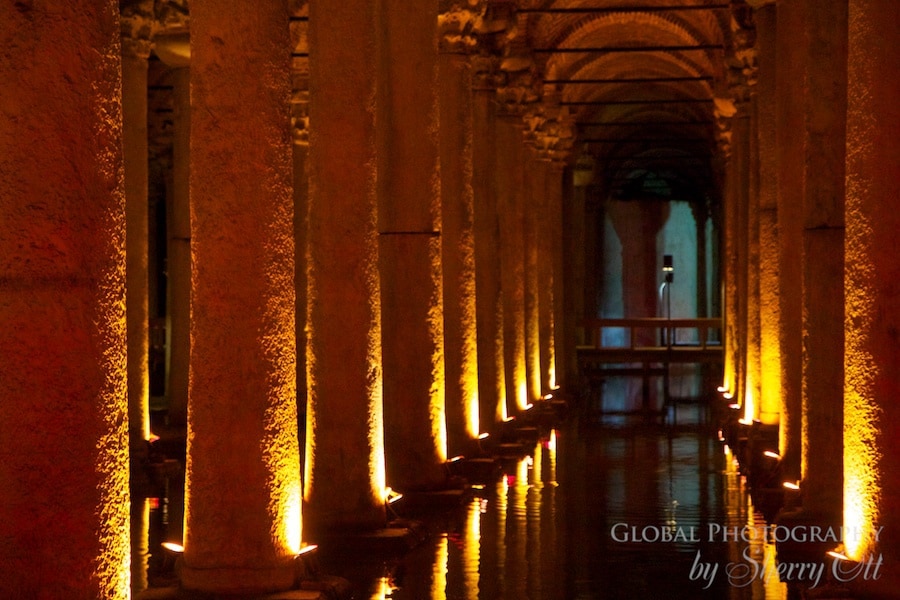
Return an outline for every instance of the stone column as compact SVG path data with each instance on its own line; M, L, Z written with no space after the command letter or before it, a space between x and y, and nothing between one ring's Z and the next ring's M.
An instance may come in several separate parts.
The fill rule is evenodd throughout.
M524 145L519 117L505 115L496 120L496 136L498 192L498 208L500 216L500 240L501 285L503 301L507 410L510 415L523 410L528 401L525 342L525 294L524 275L525 267L523 182L525 162L524 157Z
M455 10L439 15L440 47L438 82L440 97L440 169L441 187L445 378L445 399L449 456L471 454L475 450L474 443L480 433L476 303L475 216L473 177L473 125L472 76L468 55L475 41L470 29L475 13L465 10Z
M0 319L0 398L0 437L4 442L0 463L0 519L3 541L0 545L0 598L48 597L124 599L129 597L129 471L126 336L126 211L121 97L121 38L118 2L76 1L61 3L3 3L0 7L0 78L4 83L0 125Z
M569 175L572 184L567 187L569 194L563 201L562 226L566 234L564 238L564 264L563 279L565 287L566 328L565 345L568 355L566 379L573 392L579 391L574 386L578 385L578 368L576 347L579 343L578 332L585 317L584 300L585 281L586 233L587 217L585 204L586 190L593 177L593 162L587 157L581 157Z
M842 505L842 442L844 326L843 270L845 166L847 19L847 4L840 2L822 4L813 0L803 0L806 25L804 51L807 64L804 100L806 150L803 161L805 172L802 201L803 211L803 428L802 488L803 508L824 525L839 526Z
M729 229L734 238L735 249L732 258L732 271L734 278L735 327L733 328L734 340L735 386L734 393L735 401L741 404L743 419L749 422L756 418L755 401L752 395L752 376L748 374L749 330L749 307L750 301L749 278L750 262L748 253L750 236L749 231L750 196L749 192L750 146L751 131L750 122L750 101L738 101L737 112L732 120L732 151L730 168L731 194L729 199L733 204L733 222Z
M743 266L746 273L746 291L745 400L752 405L752 419L761 420L762 410L760 391L761 365L760 336L761 326L760 317L760 235L759 196L759 150L757 138L757 93L753 85L748 104L748 153L747 168L748 172L745 210L746 234L745 260Z
M440 168L438 148L438 92L435 84L438 66L436 24L437 0L412 4L404 0L383 0L378 26L379 83L377 100L378 206L384 390L385 451L387 480L391 486L404 491L434 488L445 483L443 464L447 459L444 402L443 309L441 277L441 217Z
M495 89L490 59L473 59L475 75L473 93L473 181L476 305L480 432L493 432L506 415L506 386L504 344L504 314L501 289L500 230L497 177L496 120Z
M191 120L190 97L190 67L179 67L173 73L172 78L174 86L174 114L172 179L173 183L167 215L167 270L168 354L167 391L169 424L178 428L186 427L187 423L190 353L191 305L191 240L190 217L190 134Z
M779 242L777 200L778 191L776 125L776 6L772 3L757 9L755 13L757 37L758 75L757 86L757 129L759 164L759 278L760 346L760 418L765 425L778 423L783 400L781 394L781 354L778 338L780 323L778 252Z
M309 131L308 105L309 101L308 84L308 69L298 70L295 64L293 76L291 111L292 128L293 190L294 212L295 274L295 290L296 294L295 309L295 329L297 353L296 363L298 426L301 464L305 463L305 430L307 397L306 354L307 278L307 244L309 181L308 175Z
M155 38L155 52L165 64L172 68L173 100L172 162L172 182L166 198L167 255L167 288L166 311L168 323L167 332L167 371L166 394L168 401L168 424L179 429L185 429L187 422L188 388L190 355L191 271L190 186L189 182L190 164L190 47L188 33L159 34Z
M691 212L694 219L697 244L697 258L696 262L697 284L697 317L704 318L709 316L708 290L707 279L709 270L706 247L707 243L707 224L709 220L709 208L705 199L701 198L690 203Z
M293 216L290 114L290 64L287 2L259 4L250 0L233 1L225 12L213 3L200 0L191 4L191 159L192 301L190 391L186 469L185 550L181 579L183 588L214 593L256 593L291 588L295 579L293 560L300 547L300 467L296 424L295 319Z
M150 439L149 399L149 296L148 245L148 169L147 94L150 21L152 5L142 2L128 7L122 17L123 28L122 45L122 99L126 208L126 292L129 425L132 442Z
M563 227L564 204L563 200L564 194L571 191L571 178L565 179L566 172L564 163L560 160L552 160L548 165L547 185L549 254L551 266L550 299L549 353L546 392L577 381L577 365L574 366L576 377L569 377L570 363L577 358L568 354L575 352L574 336L568 340L566 336L568 316L565 308L566 290L564 246L567 235ZM568 190L564 193L564 185L566 181L570 184Z
M584 203L585 207L584 222L583 270L584 276L583 297L581 318L597 318L600 314L599 301L601 282L603 247L603 239L607 216L606 203L600 196L601 187L597 185L586 185L584 192Z
M897 283L900 279L896 240L900 225L900 212L897 205L897 183L900 179L900 114L897 110L900 79L890 75L900 60L900 22L896 18L896 4L890 0L849 0L847 125L845 277L846 303L845 337L844 468L844 527L860 532L845 541L847 555L858 562L884 554L883 581L867 583L871 586L881 585L883 597L889 597L897 588L897 567L900 557L900 451L894 434L900 427L900 345L897 340L900 323L900 305L897 301ZM885 529L875 538L879 526Z
M314 536L326 529L383 527L385 523L381 347L381 308L378 272L375 113L372 103L376 89L375 24L374 6L367 0L350 0L326 7L318 2L310 4L309 40L310 52L310 117L308 242L307 375L308 392L305 475L304 481L307 521ZM357 106L359 110L346 111L346 106Z
M802 372L802 293L801 244L802 238L801 203L797 200L803 196L803 178L802 163L796 158L803 155L805 145L804 136L798 134L803 128L804 89L797 81L802 81L804 70L801 47L797 42L797 32L803 30L803 14L798 2L778 3L778 15L776 27L776 55L779 59L776 74L776 152L778 188L777 192L779 299L781 318L779 324L779 341L781 360L781 393L782 403L779 433L783 473L786 479L796 480L800 477L802 402L801 380Z
M549 288L546 248L547 235L546 224L546 180L545 161L541 161L533 147L526 147L523 181L523 202L524 294L525 357L527 391L526 402L530 403L541 397L542 380L547 362L548 325L547 300Z
M737 210L735 199L736 160L733 150L733 144L724 140L720 145L720 150L724 157L723 191L719 213L721 217L720 269L722 289L723 352L723 380L721 388L725 391L726 397L731 398L737 397L738 366L737 355L738 321L737 304L738 300L737 269L737 247L738 243ZM726 115L718 115L720 123L719 127L731 129L733 113ZM729 131L727 135L733 137L733 132Z

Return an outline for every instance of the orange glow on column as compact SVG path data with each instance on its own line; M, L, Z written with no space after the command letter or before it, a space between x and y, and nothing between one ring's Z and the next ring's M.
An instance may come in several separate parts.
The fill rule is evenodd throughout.
M110 598L129 598L131 585L130 565L131 561L129 462L128 405L126 381L127 371L125 356L126 320L123 303L106 308L100 318L107 317L106 335L121 341L121 345L111 349L106 356L107 367L97 409L104 419L106 432L96 443L96 471L100 478L98 504L95 511L99 522L97 566L94 576L99 582L99 589L106 590ZM105 281L100 281L101 297L116 297L124 278L122 271L109 273Z
M845 394L844 423L844 542L847 556L853 560L861 560L874 550L876 539L876 525L880 516L878 507L881 500L881 488L878 475L880 465L877 440L881 437L878 413L869 399L849 386ZM860 381L859 373L848 372L847 377L848 382Z
M748 376L742 408L743 416L743 421L752 422L758 418L757 410L758 408L752 392L753 388L751 379Z
M381 356L381 309L379 300L373 302L377 316L373 323L373 327L369 337L369 372L376 374L370 381L368 389L369 406L368 411L369 416L368 446L370 453L368 458L371 498L378 502L386 485L386 470L384 446L383 391L382 383ZM377 271L370 275L377 278Z
M438 463L446 462L449 455L445 397L446 379L444 345L444 322L442 270L442 249L440 237L435 237L430 240L429 247L431 270L431 288L433 292L428 319L428 324L434 344L431 369L431 386L429 394L429 413L433 438L435 442Z
M528 396L528 388L527 383L525 380L524 373L521 374L521 379L517 378L519 382L517 386L517 392L516 405L518 410L522 411L526 410L529 403Z

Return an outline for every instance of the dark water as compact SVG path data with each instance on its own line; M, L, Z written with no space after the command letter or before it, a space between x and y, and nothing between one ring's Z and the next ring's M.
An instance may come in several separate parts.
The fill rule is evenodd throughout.
M705 410L699 405L679 406L676 425L620 417L605 421L595 417L569 420L545 431L528 456L506 461L502 478L471 492L458 508L422 521L430 534L424 542L403 556L343 555L324 551L319 558L326 572L350 579L359 599L433 600L680 599L786 599L787 590L774 573L774 548L758 536L743 540L761 521L749 501L745 484L725 447L705 420ZM135 588L172 582L172 557L158 546L177 529L170 525L182 515L176 490L171 501L154 499L136 509L137 544Z

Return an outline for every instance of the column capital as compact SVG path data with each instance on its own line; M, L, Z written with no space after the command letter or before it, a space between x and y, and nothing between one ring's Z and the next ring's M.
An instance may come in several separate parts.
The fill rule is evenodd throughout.
M152 0L132 0L127 2L123 2L120 15L122 50L124 56L147 59L151 50L151 39L158 28L154 13Z
M189 5L189 0L162 0L155 3L154 12L156 20L160 29L170 33L180 33L189 31L190 18L188 9Z
M538 153L541 159L555 162L568 163L571 156L575 138L575 128L571 118L566 109L556 104L550 104L545 102L538 105L523 117L526 127L525 134L526 138Z
M438 33L441 53L452 54L470 54L475 51L478 44L478 38L476 31L484 17L486 9L484 2L477 0L440 0L438 20Z
M473 84L473 89L478 90L494 91L503 81L504 75L500 68L500 57L491 53L486 54L478 54L470 56L470 63L472 72Z
M515 115L524 115L531 110L535 104L539 102L541 95L541 79L538 75L535 61L530 52L523 46L516 43L516 47L509 49L502 59L499 66L504 75L501 83L497 88L497 99L504 112Z
M732 42L726 54L727 75L729 82L729 87L733 87L735 80L746 86L755 86L757 77L757 70L756 28L753 9L746 4L732 5L730 26Z

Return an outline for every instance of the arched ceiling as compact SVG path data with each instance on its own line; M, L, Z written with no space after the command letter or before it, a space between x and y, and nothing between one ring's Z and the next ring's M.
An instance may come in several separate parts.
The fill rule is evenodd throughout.
M713 0L517 0L515 11L515 43L528 48L543 82L543 96L563 106L575 124L576 148L593 158L602 182L609 193L627 197L642 181L652 188L698 196L715 196L716 165L721 163L720 134L716 109L729 94L730 70L741 66L734 46L747 43L748 35L737 25L747 13L743 1Z

